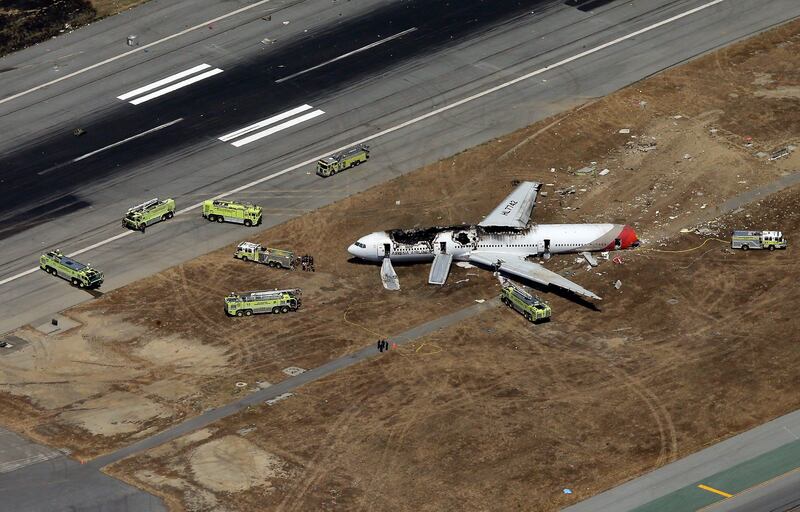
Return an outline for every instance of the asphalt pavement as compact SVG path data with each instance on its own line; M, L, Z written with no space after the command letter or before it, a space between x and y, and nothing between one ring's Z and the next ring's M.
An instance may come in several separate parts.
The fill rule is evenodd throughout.
M153 25L128 26L115 17L1 60L0 89L12 94L1 101L0 177L4 214L0 223L0 333L94 297L35 269L40 252L57 247L105 271L104 292L227 244L254 237L257 231L205 223L195 207L202 199L225 193L264 205L266 226L276 224L601 95L695 56L799 15L800 5L789 0L775 0L756 6L746 0L645 0L636 2L612 2L588 9L556 2L506 2L504 9L488 9L483 2L465 2L449 8L445 2L269 2L193 30L193 24L225 14L219 5L192 1L191 17L177 21L188 9L188 3L163 9L163 21L155 22L157 3L144 5L142 17ZM141 234L125 234L118 225L125 209L155 196L174 197L182 214ZM314 158L364 138L373 146L369 164L325 180L314 175ZM133 32L142 46L168 39L128 55L124 37ZM297 113L226 140L224 136L292 112ZM131 102L191 79L196 81L137 104ZM96 63L109 62L87 70L95 39L99 42ZM32 86L75 74L68 78L31 91ZM252 135L287 126L247 142ZM85 129L86 135L72 136L74 127ZM156 89L126 96L156 84ZM221 6L242 8L238 1Z

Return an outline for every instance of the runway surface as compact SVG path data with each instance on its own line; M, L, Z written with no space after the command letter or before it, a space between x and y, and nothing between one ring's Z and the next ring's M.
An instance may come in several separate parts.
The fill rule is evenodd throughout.
M0 90L9 94L0 99L0 121L5 135L0 142L3 215L0 221L0 333L41 318L88 299L93 296L35 269L40 252L57 247L105 271L106 280L101 293L229 243L252 237L254 232L235 226L208 225L195 208L142 234L123 232L118 223L127 208L155 196L175 198L180 210L222 193L240 189L231 196L264 205L267 225L273 225L595 97L600 96L677 63L800 14L800 6L789 0L775 0L759 6L743 0L690 1L646 0L572 5L550 1L507 1L500 10L478 1L448 7L446 2L269 2L85 71L80 70L129 50L124 39L131 32L143 46L221 15L238 1L211 7L186 2L164 9L159 22L139 29L115 17L1 60ZM325 180L313 175L313 159L350 143L373 136L370 164ZM154 21L156 4L148 4L136 20ZM29 89L75 72L74 76L35 90ZM86 130L85 136L71 135L76 126Z

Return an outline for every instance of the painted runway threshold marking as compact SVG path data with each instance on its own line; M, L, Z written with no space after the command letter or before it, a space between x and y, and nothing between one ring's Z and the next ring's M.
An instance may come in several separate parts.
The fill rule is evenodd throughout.
M150 134L181 122L184 118L179 118L174 120L119 141L108 145L99 149L75 158L69 161L49 168L39 172L37 174L42 175L47 174L57 169L73 163L75 163L105 151Z
M197 75L198 72L212 67L205 63L181 72L180 72L134 90L118 96L117 99L124 100L135 98L129 102L134 105L138 105L152 99L156 98L223 72L223 70L218 68L214 68ZM159 89L161 87L191 75L196 75L176 83ZM142 94L154 89L158 89L153 92L140 96Z
M300 106L258 122L236 131L219 137L219 140L226 142L232 140L250 132L265 127L292 116L313 108L309 105L305 104Z
M385 43L417 30L416 26L409 29L372 43L319 64L309 68L274 81L277 83L281 83L301 75L323 67L334 62L347 58Z
M240 147L283 130L299 124L324 114L324 111L317 109L279 124L274 124L280 121L290 118L302 112L312 109L312 106L304 104L256 123L222 136L218 139L224 142L228 142L260 129L271 125L276 125L230 143L236 147Z
M261 0L254 3L209 20L203 22L176 33L126 52L104 60L58 78L4 98L0 99L0 104L4 103L60 82L128 56L141 51L145 51L149 48L172 39L196 30L206 28L214 23L236 15L264 4L271 0Z
M525 80L592 54L619 43L686 17L723 2L725 0L715 0L638 30L621 37L511 80L439 108L422 115L343 146L279 171L215 196L210 199L220 199L250 188L316 162L320 159L358 144L368 142L412 125L503 89ZM110 243L133 233L133 231L126 231L67 255L71 257ZM0 285L8 283L37 271L38 266L1 280ZM199 202L176 212L176 215L182 215L201 207L203 203Z

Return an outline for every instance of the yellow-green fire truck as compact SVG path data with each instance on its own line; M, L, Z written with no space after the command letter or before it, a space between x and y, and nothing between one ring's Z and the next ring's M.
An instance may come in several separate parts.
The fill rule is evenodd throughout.
M88 264L85 265L63 255L60 250L54 250L40 256L40 268L48 273L70 281L72 285L82 288L95 288L100 287L104 279L103 273L93 268Z
M520 313L530 322L543 321L551 317L551 307L535 296L527 292L510 281L505 281L501 292L500 299L504 304L514 309Z
M268 265L271 267L278 267L293 270L297 259L293 252L279 249L269 248L264 248L259 244L251 242L242 242L237 247L234 257L245 261L252 261Z
M296 311L301 305L301 289L288 289L286 290L258 291L244 292L240 293L232 292L229 296L225 297L225 310L227 315L232 316L249 316L260 313L286 313L290 311Z
M260 224L262 220L262 208L247 202L240 202L229 200L206 200L203 204L203 217L210 221L239 223L249 227Z
M369 159L369 148L366 144L361 144L317 161L317 175L324 177L328 177L351 167L357 166Z
M731 247L735 249L739 248L743 250L756 249L767 249L771 250L778 249L786 249L787 245L787 241L779 231L751 231L737 230L732 232Z
M173 217L175 210L175 201L172 199L161 200L155 198L146 202L128 209L122 220L122 227L134 230L139 230L144 232L146 227L156 223L160 221L164 221Z

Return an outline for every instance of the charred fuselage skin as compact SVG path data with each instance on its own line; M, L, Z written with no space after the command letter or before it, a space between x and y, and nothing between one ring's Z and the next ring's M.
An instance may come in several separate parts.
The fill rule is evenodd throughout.
M359 239L348 248L348 252L363 260L380 262L387 256L394 262L423 262L433 260L437 253L452 254L454 260L467 261L471 252L482 250L522 257L535 256L548 257L555 254L565 253L619 250L637 246L639 242L634 230L627 225L615 224L538 224L523 230L495 229L470 226L439 227L414 230L395 230L372 233Z

